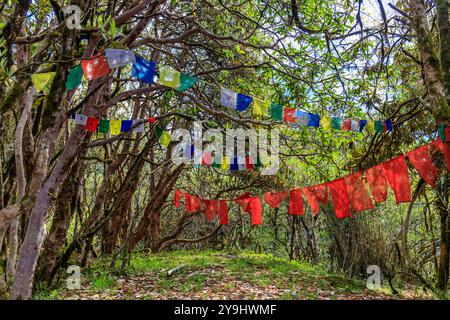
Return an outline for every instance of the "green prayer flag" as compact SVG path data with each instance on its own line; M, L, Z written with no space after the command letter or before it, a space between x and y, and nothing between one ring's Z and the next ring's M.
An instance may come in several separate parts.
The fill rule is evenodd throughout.
M220 163L216 163L215 160L212 164L212 167L215 168L221 168L221 164Z
M438 132L440 137L443 142L446 142L445 129L445 124L440 124L439 127Z
M254 165L255 168L258 169L262 167L262 163L260 158L258 154L258 156L256 162Z
M101 119L98 126L98 132L101 133L107 134L109 131L110 124L110 120L106 119Z
M197 80L195 77L191 76L181 73L180 76L180 82L179 86L176 90L180 92L184 91L194 86L197 81Z
M270 115L272 119L278 121L282 121L283 119L283 106L276 104L272 103L270 109Z
M384 131L384 127L383 123L379 120L378 120L376 121L375 122L375 132L380 133L382 133Z
M341 130L341 119L339 118L334 117L333 116L331 125L332 129L339 130Z
M82 82L83 72L81 65L81 63L70 70L65 83L67 90L72 90L78 88Z

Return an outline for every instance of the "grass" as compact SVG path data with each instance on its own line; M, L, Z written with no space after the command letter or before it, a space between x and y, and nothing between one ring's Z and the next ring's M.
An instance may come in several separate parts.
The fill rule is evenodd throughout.
M99 291L111 288L116 284L116 279L113 277L107 272L100 272L98 276L94 277L91 282L91 288L95 291Z
M148 254L138 253L134 254L126 271L129 277L139 279L132 283L128 289L124 290L124 284L129 278L123 278L121 283L108 267L108 260L98 260L88 269L82 271L83 293L89 297L90 294L94 295L120 292L120 298L132 298L144 286L143 292L138 299L153 299L158 298L175 299L179 296L199 298L208 298L219 292L225 295L239 292L245 299L257 298L260 292L266 290L271 298L286 299L316 299L320 298L337 299L345 295L378 295L389 296L390 292L384 288L376 292L367 290L364 281L360 280L350 279L341 274L331 274L321 267L295 261L291 261L268 254L259 254L248 252L187 251L177 251L157 254ZM55 299L72 294L63 288L49 292L39 291L35 294L34 299ZM167 271L181 265L185 265L171 277L167 277Z

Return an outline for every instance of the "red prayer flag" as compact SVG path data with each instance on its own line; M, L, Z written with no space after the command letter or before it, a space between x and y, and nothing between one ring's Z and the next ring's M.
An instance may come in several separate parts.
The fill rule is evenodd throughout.
M202 161L202 165L207 165L207 166L211 165L213 161L212 157L212 153L210 152L205 151L204 153L203 151Z
M218 200L203 200L205 204L205 215L207 220L210 221L214 220L214 218L216 214L218 211L218 207L219 203Z
M444 155L444 156L446 163L447 168L447 172L450 172L450 148L449 144L443 142L439 139L438 139L434 141L433 140L432 145L441 151Z
M351 217L349 200L347 194L346 187L343 177L334 181L328 183L329 188L335 212L337 218L340 219L347 217Z
M296 123L295 110L294 108L289 108L285 107L283 111L283 117L285 122L290 123Z
M344 131L350 131L351 129L351 119L346 119L342 121L341 128Z
M384 202L387 197L387 182L383 167L381 164L380 164L366 170L365 172L366 178L372 193L373 198L376 203Z
M251 215L251 221L252 225L259 224L261 224L262 218L262 206L261 201L259 197L249 197L250 193L248 192L244 194L233 200L236 202L240 204L242 209L244 213L250 213Z
M99 119L92 117L88 117L85 127L86 130L90 132L96 132L99 123Z
M178 208L180 204L180 197L181 193L178 189L175 191L174 200L174 204L176 208Z
M245 192L247 193L242 194L233 200L237 203L240 204L243 211L244 212L249 212L250 206L249 208L250 200L250 192Z
M357 173L344 177L344 181L346 186L347 195L351 205L352 210L355 212L359 212L364 210L371 209L374 207L368 191L364 182L363 177L361 172L357 172Z
M219 206L218 210L219 216L219 224L222 225L227 225L228 223L228 205L226 200L219 200Z
M430 153L430 145L428 144L418 148L407 153L407 158L418 172L420 176L424 179L424 181L434 188L436 187L436 183L438 176L438 169L433 163Z
M284 191L286 192L266 192L264 197L267 204L273 208L278 208L278 207L283 200L288 196L288 191Z
M319 203L326 204L328 203L328 189L326 184L321 184L319 185L311 186L303 189L303 193L304 193L307 199L308 203L311 208L312 212L315 214L317 214L319 210Z
M87 80L92 80L108 74L110 70L106 59L105 55L103 55L87 60L82 60L81 63L82 68L84 75Z
M309 205L314 215L317 214L320 208L319 203L324 203L325 205L328 201L328 193L327 186L324 184L320 184L322 185L311 186L303 189L303 193L304 193L307 199Z
M298 189L290 191L290 202L289 206L288 211L289 214L298 215L304 215L303 201L301 189Z
M446 142L450 142L450 125L447 125L444 130L444 137L445 135Z
M262 206L261 201L259 197L253 197L255 198L250 198L250 202L249 209L251 216L251 221L252 225L258 225L262 223Z
M254 162L252 157L250 156L249 156L245 158L246 169L249 170L253 170L254 168Z
M310 191L310 188L304 188L303 191L310 207L314 215L318 213L320 207L317 199L315 195L315 194Z
M315 194L319 202L323 204L327 204L328 202L328 189L326 184L322 184L318 185L311 187L310 188L314 194Z
M147 121L152 124L154 124L156 122L156 118L154 117L150 117L150 119L149 117Z
M387 179L389 184L394 192L397 203L407 202L411 202L411 190L408 169L407 164L403 155L395 158L388 161L382 163L383 168Z
M191 213L193 213L199 211L201 208L202 203L201 199L196 196L188 194L184 194L185 200L185 206L187 211Z

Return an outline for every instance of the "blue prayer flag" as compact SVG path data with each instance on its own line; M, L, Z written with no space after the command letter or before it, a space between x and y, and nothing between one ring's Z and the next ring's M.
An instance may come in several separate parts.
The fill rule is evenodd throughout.
M253 100L253 98L239 93L237 95L236 106L236 110L239 111L245 111L250 105Z
M131 120L122 120L121 125L121 130L119 131L124 132L129 132L131 130L132 124L133 121Z
M232 163L230 163L230 171L238 171L239 169L238 158L236 157L234 157Z
M308 119L309 117L308 126L316 127L319 127L320 125L320 116L317 114L308 113Z
M131 77L136 77L140 80L149 84L151 84L154 82L154 78L156 70L156 63L151 61L147 61L143 58L138 56L136 56L136 61L133 65Z
M391 120L385 120L385 123L387 131L392 131L392 124Z
M359 132L362 132L367 123L367 120L360 120L360 123Z

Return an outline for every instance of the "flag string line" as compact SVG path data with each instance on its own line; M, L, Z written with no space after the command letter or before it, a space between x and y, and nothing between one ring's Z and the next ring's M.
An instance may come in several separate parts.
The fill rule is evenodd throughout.
M330 204L329 193L331 194L331 201L338 219L353 217L351 213L374 209L374 203L386 202L387 196L388 184L393 191L397 203L412 202L410 172L405 159L408 159L413 168L417 171L423 180L434 189L438 178L438 169L433 163L431 155L431 147L437 148L444 155L447 171L450 172L450 146L439 139L433 141L415 148L408 152L377 164L372 167L349 174L324 183L280 191L272 191L253 197L249 191L235 198L207 199L181 191L177 188L174 199L175 207L179 208L181 195L185 196L185 207L187 211L193 213L200 212L204 203L206 217L211 221L219 211L219 224L228 224L228 205L226 205L226 217L225 221L218 206L222 202L236 202L241 205L243 211L252 215L252 224L261 224L262 215L261 196L271 208L276 208L289 196L288 214L293 215L304 215L303 195L305 195L315 216L320 210L320 203ZM383 176L384 182L380 182L376 179L369 182L369 171L381 168L382 173L376 173ZM319 186L325 186L324 200L317 189L308 191ZM376 189L379 185L383 185L385 195L380 197L380 193ZM349 188L360 191L356 197ZM373 199L371 199L366 183L369 184ZM340 190L335 186L335 182L340 182ZM312 192L314 196L307 196L307 192ZM249 204L256 200L253 206ZM296 190L299 194L293 195ZM315 208L311 205L313 200ZM395 181L405 179L401 182ZM310 197L315 198L310 201Z
M349 173L343 176L331 180L316 184L304 187L297 187L292 189L284 190L284 191L288 192L296 190L301 189L312 187L322 186L330 183L337 180L341 179L345 177L361 171L362 170L358 170L358 171L351 173ZM388 162L396 158L401 157L403 156L407 158L406 154L409 153L409 152L407 152L384 161L377 164L376 165L363 170L363 171L367 171L369 169L379 165L385 162ZM411 150L410 152L416 150L426 146L432 146L436 143L440 141L441 140L435 140L433 141L417 147ZM215 199L217 200L234 201L240 199L234 198L223 198L219 199ZM255 197L260 197L264 195L260 195L258 196L252 196ZM450 147L448 147L449 152L450 151ZM278 192L284 192L282 191L275 191ZM450 167L447 168L450 170ZM204 199L207 200L211 200L209 199ZM186 192L181 192L184 193ZM200 195L195 195L198 196Z
M142 59L145 63L153 65L151 72L152 76L149 81L145 81L137 74L132 74L137 80L149 83L155 83L155 75L159 81L157 83L175 90L181 92L193 87L198 82L213 86L221 90L221 94L226 91L232 94L231 99L236 111L245 112L253 102L253 115L259 115L268 117L275 121L295 127L294 125L319 128L321 126L329 131L334 130L358 132L368 131L378 133L393 131L393 125L391 119L381 120L359 120L347 118L341 118L328 115L322 116L307 111L303 108L299 107L284 106L273 103L269 100L261 100L251 96L247 96L230 90L218 85L202 79L182 73L172 68L158 65L154 62L148 61L134 53L133 51L125 49L105 49L105 52L100 52L89 58L83 58L81 64L84 77L88 80L92 80L96 78L107 74L113 69L118 68L133 63L133 71L137 64L136 58ZM110 67L109 65L110 61L118 62L110 57L108 59L108 50L114 50L122 52L121 54L128 54L134 56L125 63ZM163 70L170 73L171 77L175 75L178 79L177 85L171 87L170 82L165 82L161 80L161 74ZM181 84L181 78L185 76L191 80L187 84L182 90L177 90ZM100 65L104 68L103 72L94 77L90 73ZM245 99L245 104L240 110L238 105L240 97ZM221 106L232 108L229 106L224 106L221 96ZM80 66L76 65L71 71ZM87 65L83 68L83 62ZM256 101L258 101L258 107L256 107ZM81 84L81 77L78 82ZM155 70L158 66L158 72Z

